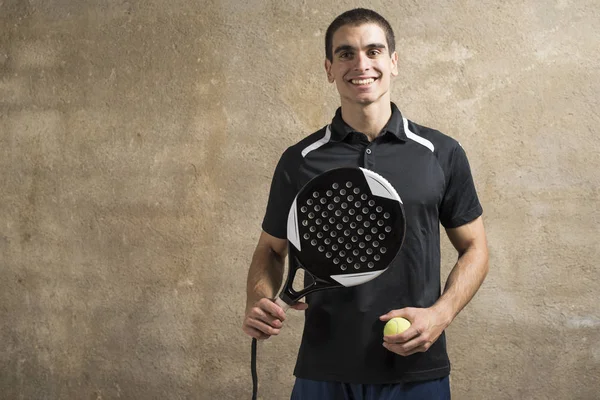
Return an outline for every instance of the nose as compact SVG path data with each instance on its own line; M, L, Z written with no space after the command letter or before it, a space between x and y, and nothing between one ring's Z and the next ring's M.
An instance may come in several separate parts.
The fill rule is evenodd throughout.
M359 52L355 58L356 63L355 64L354 69L357 71L365 71L370 69L370 58L363 52Z

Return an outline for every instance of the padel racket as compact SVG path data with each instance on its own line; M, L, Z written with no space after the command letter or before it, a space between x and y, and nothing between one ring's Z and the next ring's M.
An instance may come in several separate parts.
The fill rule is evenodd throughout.
M275 302L285 309L310 293L329 288L354 286L370 281L384 272L399 252L405 236L405 217L401 200L393 186L381 176L369 170L361 168L338 168L326 172L310 180L298 193L289 211L287 229L289 266L287 281ZM304 289L297 291L292 288L297 269L304 269L312 281Z
M286 282L275 302L285 310L308 294L325 289L354 286L373 280L387 269L400 250L405 236L405 216L401 200L393 186L381 176L365 168L336 168L323 173L310 180L297 194L289 211L287 227L288 251L288 274ZM252 354L253 399L256 399L257 385L256 362L256 339L252 341ZM303 269L308 284L299 292L292 287L298 269Z

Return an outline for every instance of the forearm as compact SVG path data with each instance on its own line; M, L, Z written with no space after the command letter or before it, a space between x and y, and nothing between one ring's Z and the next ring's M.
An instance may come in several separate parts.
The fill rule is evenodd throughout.
M268 246L259 244L255 250L249 270L247 282L247 297L246 310L262 298L273 298L281 285L284 271L284 256L277 253Z
M473 297L481 285L487 274L489 268L487 246L477 246L473 245L460 255L457 262L449 275L442 295L435 304L434 308L440 312L448 325L469 302Z

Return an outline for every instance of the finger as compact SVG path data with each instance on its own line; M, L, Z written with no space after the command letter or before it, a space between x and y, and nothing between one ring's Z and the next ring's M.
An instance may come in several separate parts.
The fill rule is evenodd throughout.
M428 349L431 345L432 344L428 339L426 335L422 334L419 335L419 336L405 343L401 344L405 353L411 353L411 354L416 351L414 350L422 347L426 347Z
M402 354L403 356L407 356L418 353L425 352L431 347L431 344L427 342L421 345L415 347L407 348L402 348L402 345L397 345L400 347L396 350L399 350Z
M249 318L257 319L275 328L281 328L283 324L282 325L282 321L261 309L257 307L249 314Z
M249 326L243 326L243 331L248 335L258 340L263 340L269 338L270 336L256 329Z
M414 308L401 308L403 309L398 309L392 310L385 314L381 316L380 315L380 320L385 322L388 321L393 318L400 317L404 318L410 321L414 321Z
M383 347L396 354L403 356L408 356L419 352L423 352L427 351L428 347L424 346L419 346L415 348L407 349L406 349L404 344L392 344L384 342Z
M277 318L283 322L286 318L284 310L279 306L271 299L263 298L257 302L257 306L269 314Z
M255 319L248 319L246 323L247 325L248 326L256 329L268 335L277 335L280 333L280 329L276 328L273 327L259 320Z
M308 308L308 304L303 302L299 302L294 304L293 305L289 307L292 308L296 310L305 310Z
M420 335L416 338L404 343L393 343L385 342L384 348L385 347L396 353L401 355L406 356L419 352L423 352L428 350L431 345L432 344Z
M265 339L269 337L270 336L253 327L249 325L248 324L246 320L245 320L242 327L243 332L252 337L260 340L261 339Z
M244 332L251 337L256 339L258 340L262 340L268 338L269 336L251 327L244 327Z
M393 344L385 342L383 342L383 347L392 352L399 355L404 356L405 356L403 348L398 344Z
M400 334L394 335L384 336L384 341L393 344L402 344L414 339L420 335L419 331L413 326L410 326L407 330Z

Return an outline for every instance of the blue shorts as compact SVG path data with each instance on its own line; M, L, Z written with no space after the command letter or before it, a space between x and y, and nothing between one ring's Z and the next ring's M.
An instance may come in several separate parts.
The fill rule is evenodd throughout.
M335 382L317 381L297 378L292 391L291 400L450 400L451 396L450 391L449 376L440 379L418 382L391 384L352 384Z

